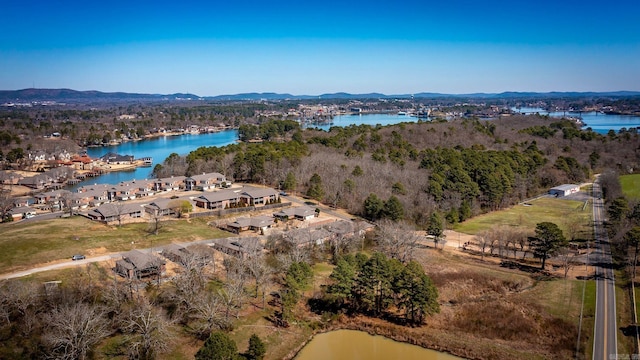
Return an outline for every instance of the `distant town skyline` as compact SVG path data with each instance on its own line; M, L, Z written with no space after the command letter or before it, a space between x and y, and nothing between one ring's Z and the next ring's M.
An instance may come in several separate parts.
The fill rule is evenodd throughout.
M147 93L191 93L202 96L256 92L290 93L296 95L316 95L335 92L401 94L424 92L455 94L515 91L640 91L640 23L636 18L640 11L640 3L636 1L614 1L606 3L591 1L482 2L463 0L442 1L328 1L317 3L284 1L269 3L252 0L225 3L197 1L186 3L159 1L112 2L46 1L25 0L3 3L3 20L0 24L0 90L14 90L33 87Z

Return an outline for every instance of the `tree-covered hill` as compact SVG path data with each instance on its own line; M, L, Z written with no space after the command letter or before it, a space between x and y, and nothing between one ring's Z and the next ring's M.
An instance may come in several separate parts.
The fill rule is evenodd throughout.
M384 127L358 126L336 127L327 132L313 129L302 130L287 123L269 122L268 130L248 129L254 138L260 133L269 135L263 140L278 140L236 144L223 148L201 148L188 155L178 170L187 173L206 171L219 171L237 180L261 183L307 195L328 204L346 208L352 213L366 215L363 202L373 193L383 203L394 197L401 204L403 217L423 227L431 213L439 212L450 222L457 222L479 213L504 207L546 191L550 187L565 183L579 183L587 180L592 173L607 167L614 167L624 172L638 167L640 138L635 130L603 135L588 130L582 130L572 121L531 115L506 117L490 121L468 119L451 121L406 123Z

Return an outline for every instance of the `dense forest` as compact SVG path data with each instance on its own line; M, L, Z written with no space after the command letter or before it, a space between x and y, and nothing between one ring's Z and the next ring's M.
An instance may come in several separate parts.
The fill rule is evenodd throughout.
M551 187L566 183L579 183L605 168L613 168L622 173L632 172L640 163L640 140L636 128L602 135L587 129L581 130L575 122L537 115L504 117L494 120L466 119L451 121L404 123L387 127L362 125L343 128L334 127L327 131L312 129L303 130L287 122L272 121L265 123L265 127L246 127L241 129L240 137L262 142L245 142L220 148L212 147L199 148L185 157L172 156L155 169L157 175L180 175L211 171L218 171L235 180L263 184L304 195L330 205L345 208L353 214L359 214L374 220L385 217L385 211L372 212L365 209L365 200L373 194L383 207L390 201L401 208L393 214L395 219L404 218L425 229L429 215L436 212L445 217L448 223L455 223L483 212L499 209L545 192Z

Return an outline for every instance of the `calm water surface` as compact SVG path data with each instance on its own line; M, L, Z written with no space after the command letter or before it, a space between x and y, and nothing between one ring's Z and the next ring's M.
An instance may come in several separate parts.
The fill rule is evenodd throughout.
M640 116L626 115L612 115L595 112L548 112L540 108L535 108L523 107L519 109L514 108L513 111L527 113L534 113L538 112L542 115L547 115L555 117L569 116L572 117L580 117L586 125L585 128L590 127L593 131L601 134L605 134L610 130L618 131L622 128L640 127Z
M154 166L161 163L173 152L183 156L202 146L223 146L234 143L238 137L238 130L229 130L220 132L197 135L187 134L179 136L160 137L136 142L128 142L115 146L91 148L87 150L88 155L93 158L99 157L109 152L113 152L123 155L132 155L136 158L153 157L153 165L149 167L141 167L131 171L112 172L95 178L91 178L80 184L78 186L94 183L116 184L123 181L149 178ZM536 112L553 116L580 116L586 124L596 132L605 134L612 129L616 131L622 128L640 127L640 117L623 115L608 115L591 112L574 113L566 112L548 113L539 108L521 108L512 110L529 113ZM335 116L330 123L319 125L310 124L305 127L329 130L331 126L339 127L364 124L374 126L379 125L391 125L403 122L417 122L419 118L393 113L384 113L380 114L348 115Z
M417 122L419 118L406 115L399 115L395 113L381 113L377 114L342 115L334 116L330 124L314 125L312 124L305 127L322 129L328 131L332 126L339 127L345 127L351 125L362 125L360 124L375 126L379 124L384 126L391 125L403 122Z
M153 157L153 165L150 167L140 167L131 171L123 171L111 172L101 176L89 179L77 186L96 183L105 184L116 184L122 181L130 181L136 179L145 179L149 178L154 166L161 163L172 153L176 153L179 155L186 155L190 152L202 146L225 146L233 143L238 139L238 134L237 130L228 130L219 132L195 135L191 134L176 136L159 137L135 142L128 142L115 146L87 148L87 154L92 158L100 157L110 152L117 153L123 155L132 155L136 158L149 157Z
M372 336L365 332L350 330L338 330L315 336L300 352L295 359L298 360L388 360L392 359L413 360L458 360L463 359L458 357L413 345L394 341L390 339L380 336Z

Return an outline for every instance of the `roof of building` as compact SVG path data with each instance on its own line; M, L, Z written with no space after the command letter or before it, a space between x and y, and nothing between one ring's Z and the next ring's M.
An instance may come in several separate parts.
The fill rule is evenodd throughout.
M20 206L22 207L18 207L10 209L9 212L12 214L18 214L31 213L35 213L35 211L34 209L27 206Z
M228 226L236 228L241 228L250 227L260 228L269 226L274 224L273 218L269 216L257 216L249 218L243 217L238 218L233 222L228 224Z
M315 215L315 209L307 206L300 206L302 207L287 208L273 214L274 216L281 217L292 217L290 216L306 217L310 216Z
M97 214L101 217L107 218L120 215L124 215L138 212L142 211L142 207L138 205L132 204L120 204L108 203L99 206L91 211Z
M232 250L244 253L252 252L256 251L257 252L262 251L263 247L261 242L261 238L257 237L233 237L229 238L225 238L215 239L213 242L214 246L224 247Z
M129 263L138 269L143 269L156 266L161 265L165 263L164 261L152 255L143 252L138 250L132 250L123 254L122 253L123 260Z
M575 184L564 184L552 188L549 190L559 190L564 191L571 190L577 188L581 187L580 186Z
M260 198L272 196L279 194L274 189L270 188L260 188L250 187L246 187L244 188L243 188L241 193L243 196L247 196L251 198Z
M223 190L215 192L203 194L196 199L202 199L207 201L208 202L216 202L228 200L237 199L239 198L239 196L235 191L227 189L228 190Z
M211 173L205 173L191 176L191 177L186 178L186 180L191 179L196 180L194 181L200 182L210 180L218 180L225 179L225 176L219 173L215 172Z

